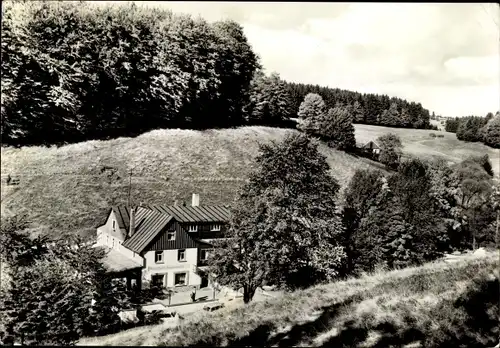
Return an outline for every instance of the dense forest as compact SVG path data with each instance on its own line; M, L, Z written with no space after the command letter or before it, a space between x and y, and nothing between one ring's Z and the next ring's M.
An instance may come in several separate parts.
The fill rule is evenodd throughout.
M335 107L347 107L355 122L397 127L430 128L429 113L421 104L383 95L365 94L344 90L285 82L276 72L266 76L240 25L230 20L209 23L202 19L173 13L162 9L146 8L132 4L98 6L89 3L20 1L4 3L2 9L1 55L2 63L2 77L1 126L2 142L7 145L47 145L136 135L155 128L182 128L197 129L222 128L253 124L273 126L293 126L289 119L297 115L298 109L306 94L313 92L322 96L328 109Z
M445 130L448 132L456 133L457 139L470 142L482 142L487 145L494 148L500 148L500 112L496 112L496 116L489 112L485 117L475 116L461 117L451 118L446 121Z
M323 98L327 109L340 105L350 107L353 114L355 123L359 123L386 126L410 128L416 128L431 129L429 110L423 108L420 103L411 102L398 98L385 95L367 94L334 88L323 87L315 85L287 82L287 88L290 94L292 101L292 110L297 113L302 102L307 94L312 93L318 94Z
M139 7L133 4L101 6L87 3L59 2L8 2L2 7L2 131L4 143L21 144L42 144L127 135L155 128L187 127L191 128L224 127L241 124L245 116L244 112L249 103L249 89L258 61L247 40L240 25L231 21L221 21L210 24L202 19L173 14L169 11Z

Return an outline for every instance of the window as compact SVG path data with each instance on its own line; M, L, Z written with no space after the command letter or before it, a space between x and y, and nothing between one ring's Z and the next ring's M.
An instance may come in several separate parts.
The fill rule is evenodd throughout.
M186 273L179 273L175 274L175 280L174 278L175 284L173 285L186 285L186 281L187 277Z
M114 219L112 222L112 227L114 231L115 229L115 225L116 221Z
M175 231L168 231L167 234L167 240L170 241L174 241L175 239Z
M158 263L163 263L163 251L156 251L155 254L155 262Z
M157 287L163 287L164 285L164 275L162 274L156 274L151 276L151 282L152 286Z
M178 261L186 261L185 256L186 258L186 253L185 249L181 249L183 250L178 250Z
M211 226L211 231L220 231L221 229L221 225L219 224L214 224L212 225Z
M197 232L198 228L198 226L196 225L189 225L188 227L188 231L191 232Z
M201 249L200 252L200 260L206 260L208 259L209 251L210 250L205 249Z

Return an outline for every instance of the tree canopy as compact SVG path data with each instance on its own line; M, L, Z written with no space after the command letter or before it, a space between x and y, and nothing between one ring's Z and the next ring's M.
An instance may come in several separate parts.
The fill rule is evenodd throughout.
M324 156L317 151L318 144L304 135L293 134L288 136L281 142L260 145L260 154L256 160L257 165L250 177L249 183L243 187L232 213L232 218L226 240L221 241L211 260L213 270L217 277L217 282L231 285L237 288L243 287L245 302L251 301L257 287L267 283L275 284L287 288L303 287L318 281L332 279L337 276L345 256L343 249L339 242L343 229L335 201L339 186L337 182L329 173L329 167Z
M396 134L392 133L388 133L378 137L377 142L380 148L379 161L387 166L391 168L396 168L399 163L399 160L402 153L402 144L400 138Z
M429 110L425 109L421 104L385 95L367 94L335 88L324 87L317 85L287 82L287 87L292 99L292 108L296 114L299 112L300 106L304 99L309 94L316 94L321 96L325 103L326 109L334 108L338 104L352 109L353 117L355 123L371 124L376 125L385 125L397 127L419 128L428 129L432 128L430 124L430 115Z
M110 333L119 327L120 320L117 314L129 301L122 283L111 282L101 261L105 254L103 250L81 242L78 237L56 240L51 240L43 236L32 237L26 230L28 222L21 217L2 219L2 233L0 237L0 256L7 265L8 284L2 284L0 300L0 321L4 328L0 332L0 343L19 343L29 345L71 345L82 336Z
M128 135L159 127L180 127L201 128L240 125L246 120L245 107L249 101L250 83L259 61L247 41L241 26L233 21L220 21L210 24L199 18L195 19L184 15L174 15L168 11L146 8L129 4L102 6L84 3L37 1L33 2L5 2L2 7L2 134L4 143L13 145L62 143L89 139Z

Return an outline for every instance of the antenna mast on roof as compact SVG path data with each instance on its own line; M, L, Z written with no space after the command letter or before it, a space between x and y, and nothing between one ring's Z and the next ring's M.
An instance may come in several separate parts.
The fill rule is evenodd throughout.
M131 203L131 185L132 173L132 169L130 169L129 182L129 186L128 201L128 205L130 209L132 208Z

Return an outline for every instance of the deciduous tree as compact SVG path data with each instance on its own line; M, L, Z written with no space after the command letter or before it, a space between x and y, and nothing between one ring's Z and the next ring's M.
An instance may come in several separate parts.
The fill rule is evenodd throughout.
M380 149L380 153L379 158L380 162L391 168L394 168L398 166L400 156L402 153L401 149L402 145L400 138L395 134L391 133L388 133L381 136L377 139Z
M308 134L317 134L319 131L319 125L318 123L324 115L326 111L326 107L322 97L318 94L314 93L308 93L305 97L299 108L298 115L300 119L299 129L300 129Z
M304 135L294 134L287 136L282 142L261 145L261 152L256 160L257 166L250 178L249 183L244 186L233 210L227 239L220 242L210 261L213 272L217 275L216 281L221 284L243 289L245 303L251 300L257 288L267 282L289 288L305 286L321 280L329 280L336 277L345 257L345 253L339 242L343 229L335 201L339 186L337 182L329 173L329 167L324 156L318 152L316 143Z
M279 74L273 72L270 76L266 76L262 71L256 73L252 82L252 88L250 100L250 113L249 124L279 125L290 118L292 114L290 106L290 101L288 92L285 88L284 82L280 79Z
M2 284L2 295L0 299L0 316L4 331L0 336L3 343L70 345L82 336L109 333L119 327L120 320L117 314L129 302L123 284L114 282L107 276L102 260L105 254L102 249L92 247L77 238L51 240L42 236L34 238L23 231L28 224L22 219L16 217L2 221L1 250L2 261L7 264L8 285Z
M484 131L483 137L485 144L494 148L500 148L500 113L497 113L496 116L492 117L485 126Z
M328 142L329 145L335 148L348 151L353 150L356 146L352 116L347 108L339 106L329 110L327 114L321 118L318 123L319 131L319 136Z

